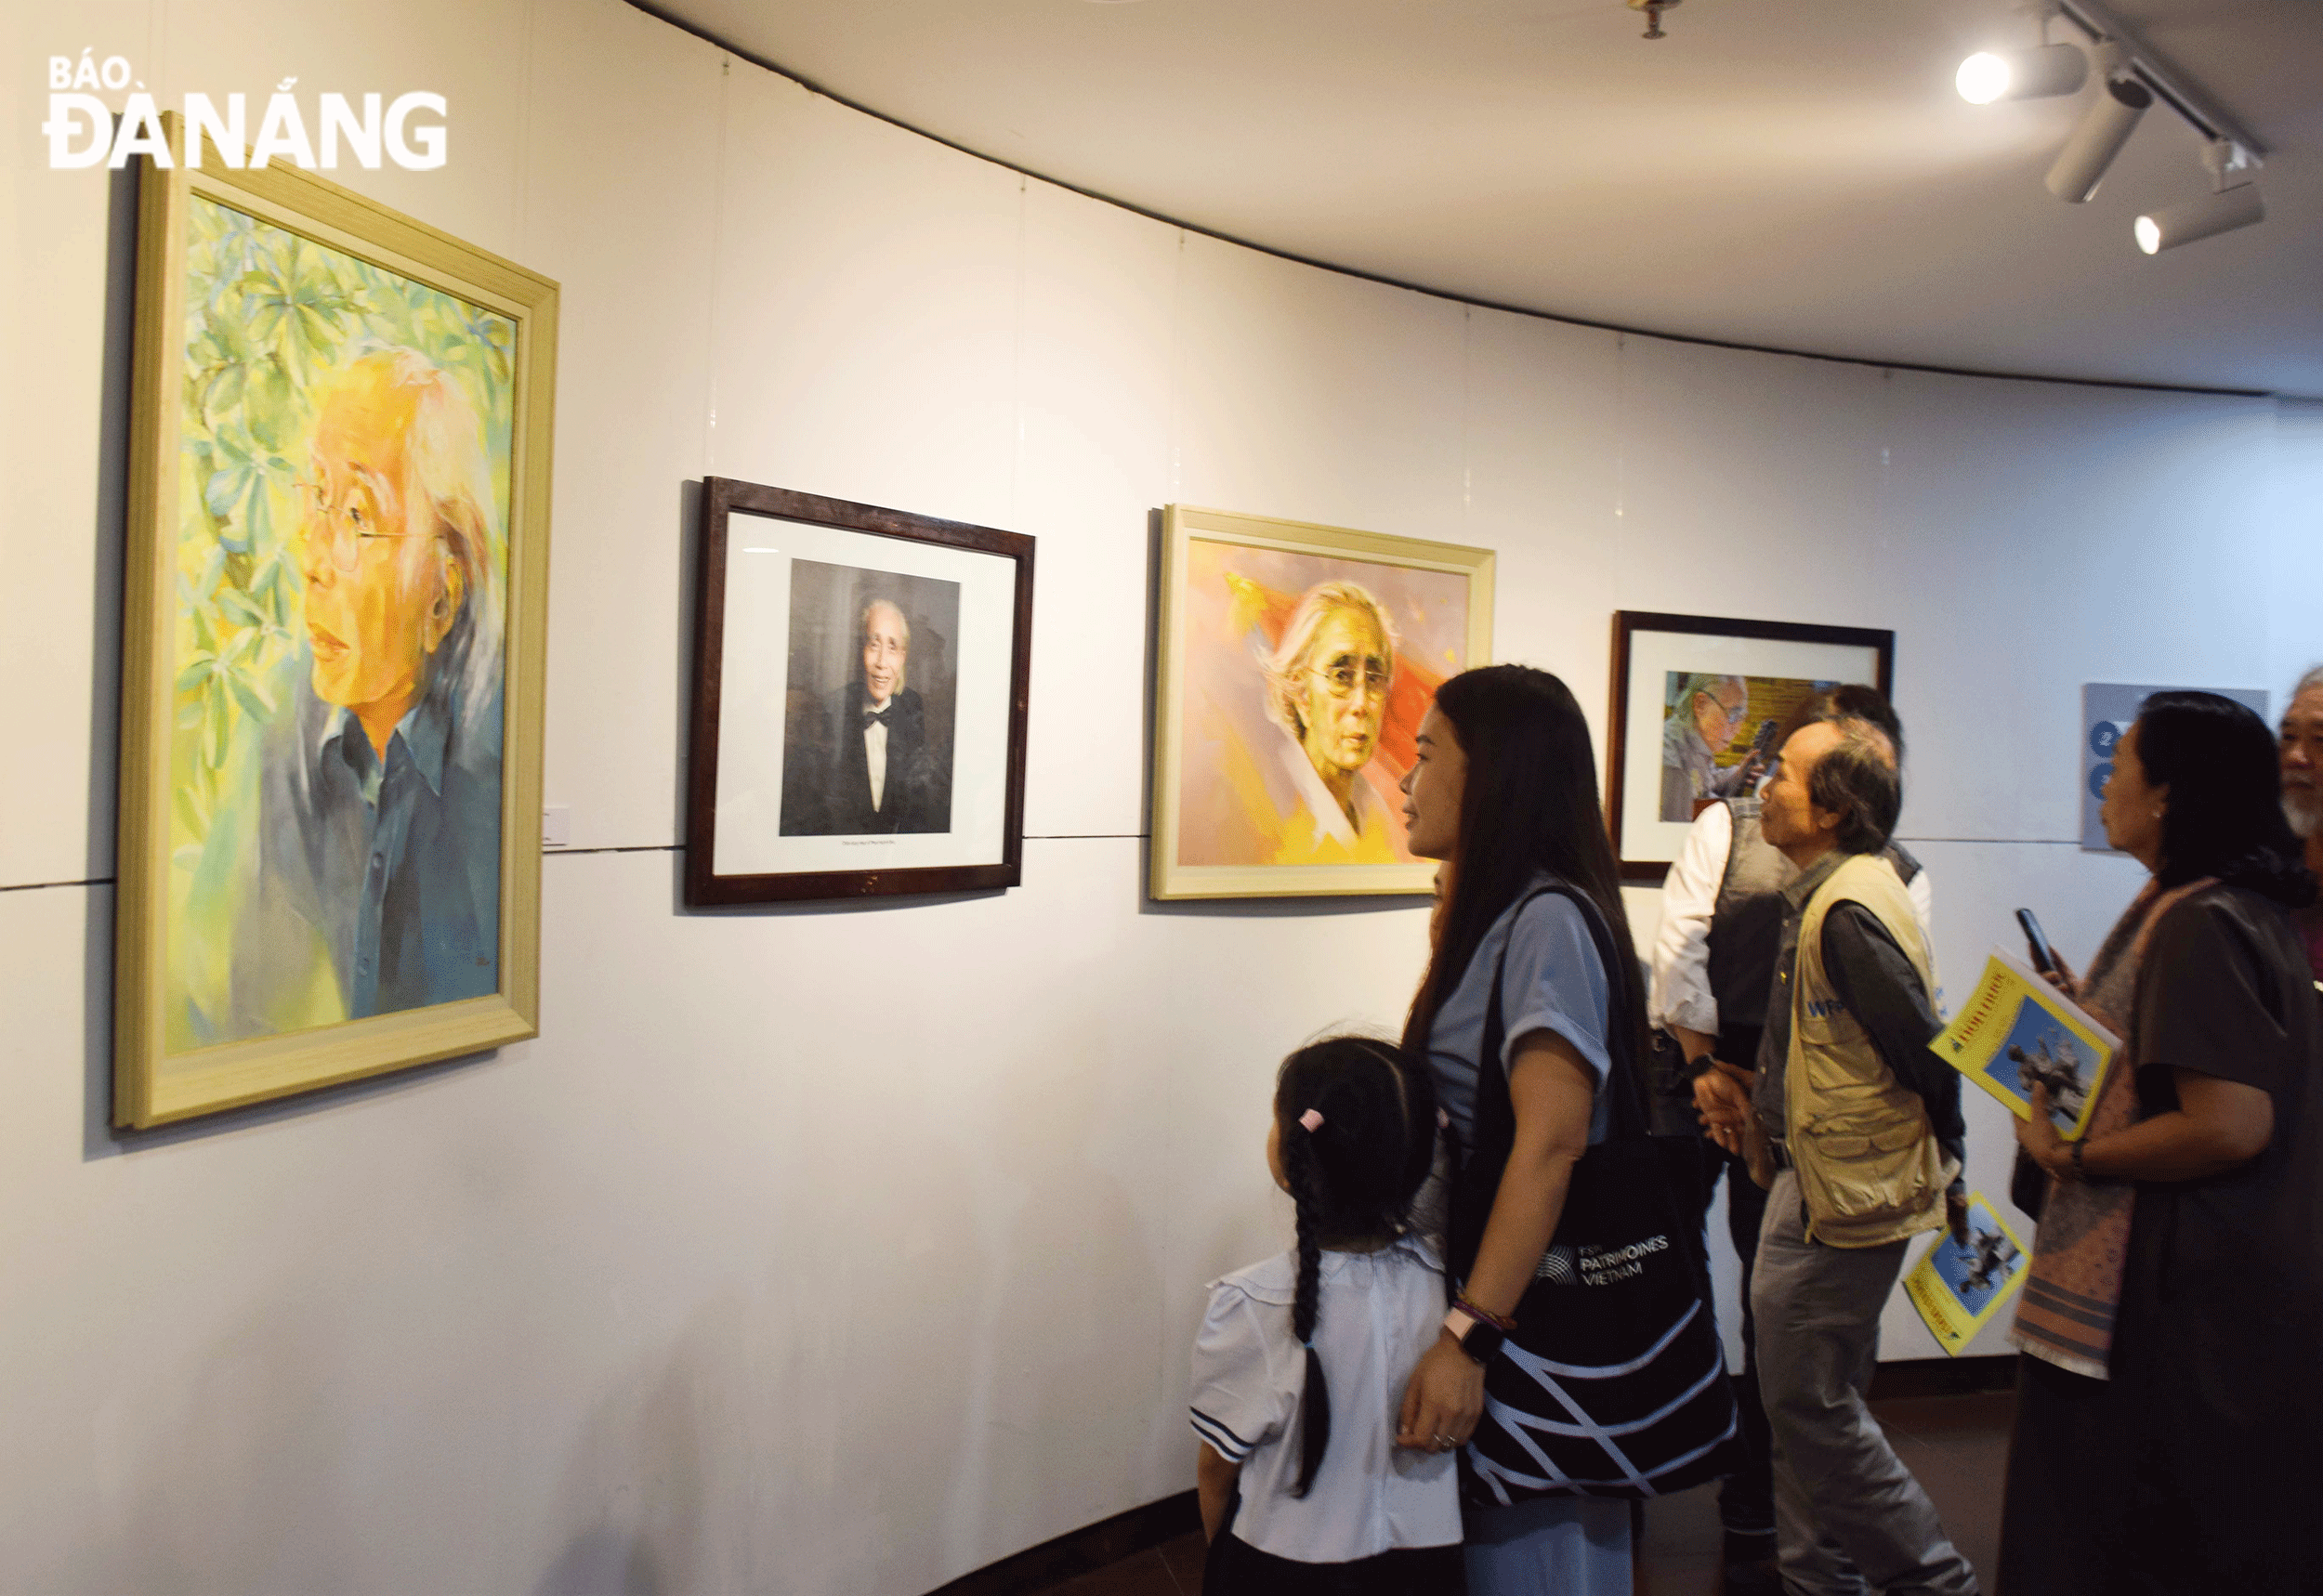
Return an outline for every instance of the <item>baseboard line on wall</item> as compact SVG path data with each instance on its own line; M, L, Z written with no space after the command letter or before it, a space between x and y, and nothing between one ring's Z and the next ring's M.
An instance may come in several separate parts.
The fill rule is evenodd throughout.
M2010 1354L1896 1360L1877 1365L1869 1393L1872 1400L1981 1394L2013 1391L2016 1385L2017 1355Z
M928 1596L1025 1596L1111 1564L1200 1527L1196 1494L1189 1490L1131 1510L1066 1534L956 1578L930 1592ZM2014 1390L2018 1359L2008 1354L1903 1360L1878 1364L1870 1388L1872 1400L1974 1395Z
M1043 183L1181 230L1288 262L1452 303L1566 325L1686 345L1776 355L1890 371L2103 388L2256 399L2277 397L2268 390L1968 368L1806 350L1644 328L1473 297L1266 245L1179 218L1030 168L962 143L863 104L675 14L653 0L625 0L633 7L736 59L784 79L822 98L955 151Z
M1189 1489L1070 1532L955 1579L930 1592L928 1596L1024 1596L1110 1564L1201 1526L1196 1493Z

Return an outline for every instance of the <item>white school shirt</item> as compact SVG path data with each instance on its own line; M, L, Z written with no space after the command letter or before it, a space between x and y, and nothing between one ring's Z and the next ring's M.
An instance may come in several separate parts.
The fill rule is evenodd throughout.
M1726 804L1710 805L1696 817L1664 881L1660 920L1655 941L1648 1012L1656 1026L1682 1027L1707 1035L1719 1034L1719 1014L1708 978L1709 934L1733 845L1733 817ZM1932 937L1932 890L1924 860L1907 888L1923 935Z
M1315 1344L1332 1399L1329 1446L1306 1498L1291 1496L1299 1473L1305 1352L1291 1329L1298 1258L1289 1251L1216 1280L1192 1356L1191 1423L1199 1437L1241 1470L1234 1536L1263 1552L1302 1563L1345 1563L1396 1549L1452 1545L1462 1540L1456 1456L1398 1448L1393 1442L1405 1387L1418 1359L1438 1334L1447 1305L1440 1263L1423 1241L1408 1236L1374 1252L1322 1252Z

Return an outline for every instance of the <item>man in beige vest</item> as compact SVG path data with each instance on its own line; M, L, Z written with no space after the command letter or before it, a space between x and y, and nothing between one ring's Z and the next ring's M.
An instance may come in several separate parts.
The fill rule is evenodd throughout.
M1926 1050L1937 1029L1931 955L1905 884L1881 855L1900 810L1901 790L1893 744L1869 721L1807 725L1788 740L1761 805L1762 836L1802 871L1791 885L1752 1094L1770 1191L1752 1284L1759 1376L1773 1440L1779 1567L1786 1589L1799 1596L1857 1596L1866 1590L1974 1596L1978 1584L1916 1481L1896 1457L1864 1401L1876 1361L1878 1323L1913 1236L1962 1220L1960 1077Z

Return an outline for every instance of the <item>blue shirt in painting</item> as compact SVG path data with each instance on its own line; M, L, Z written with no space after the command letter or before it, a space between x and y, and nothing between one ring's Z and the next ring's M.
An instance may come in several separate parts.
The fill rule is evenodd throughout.
M256 883L234 948L234 1035L277 1031L320 951L348 1019L484 996L497 990L501 755L498 694L492 694L474 726L462 725L459 698L442 682L401 719L381 753L351 711L322 701L301 679L293 713L269 739L263 777Z

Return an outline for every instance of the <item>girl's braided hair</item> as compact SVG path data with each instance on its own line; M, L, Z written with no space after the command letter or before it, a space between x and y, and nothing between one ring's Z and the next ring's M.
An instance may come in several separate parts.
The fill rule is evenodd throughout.
M1366 1037L1340 1035L1311 1043L1288 1056L1280 1069L1275 1103L1281 1163L1296 1210L1297 1269L1293 1329L1306 1351L1301 1406L1301 1465L1293 1495L1306 1496L1327 1447L1331 1425L1329 1392L1313 1343L1318 1323L1320 1258L1323 1244L1388 1240L1402 1231L1412 1200L1432 1167L1437 1104L1429 1067L1392 1043ZM1321 1117L1313 1131L1303 1120L1310 1110Z

